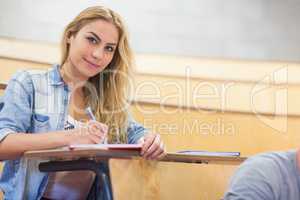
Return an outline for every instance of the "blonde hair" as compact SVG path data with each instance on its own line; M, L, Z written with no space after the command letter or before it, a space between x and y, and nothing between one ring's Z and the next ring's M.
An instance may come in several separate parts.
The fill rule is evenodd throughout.
M118 14L108 8L100 6L93 7L90 7L84 10L69 24L67 26L64 31L61 45L62 49L62 55L61 66L67 61L69 54L69 45L67 41L72 35L76 35L80 29L89 23L96 20L101 19L114 24L118 31L119 35L119 41L111 63L99 74L89 79L84 88L85 100L85 104L90 106L95 115L97 120L108 125L109 129L108 136L109 143L127 143L127 139L128 113L126 109L127 104L126 99L126 95L128 91L128 82L130 74L130 69L133 63L133 55L129 44L127 31L121 18Z

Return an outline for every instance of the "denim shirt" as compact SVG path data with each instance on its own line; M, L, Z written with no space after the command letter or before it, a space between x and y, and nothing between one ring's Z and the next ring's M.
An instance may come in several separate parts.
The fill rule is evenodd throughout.
M9 133L31 133L35 134L64 129L64 123L67 116L68 107L70 96L70 92L67 86L63 81L60 75L58 65L54 65L52 69L46 71L42 70L29 70L17 72L9 82L2 99L3 103L0 109L0 143ZM0 181L0 187L4 193L5 199L17 200L26 199L32 200L41 198L47 184L48 174L40 172L38 168L39 163L47 160L31 160L23 157L15 160L9 160L5 161L4 167ZM128 143L136 143L147 132L145 128L130 118L127 131L128 139Z

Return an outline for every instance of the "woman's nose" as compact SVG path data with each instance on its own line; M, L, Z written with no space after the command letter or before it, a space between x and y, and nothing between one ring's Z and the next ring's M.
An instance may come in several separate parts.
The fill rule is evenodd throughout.
M104 54L104 49L101 47L97 47L99 48L95 48L92 53L92 56L96 59L102 59L102 58Z

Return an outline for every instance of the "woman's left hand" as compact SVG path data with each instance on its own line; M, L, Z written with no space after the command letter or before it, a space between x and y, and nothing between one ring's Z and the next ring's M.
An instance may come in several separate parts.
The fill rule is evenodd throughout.
M163 158L166 154L164 143L161 141L160 136L161 135L157 134L150 133L146 135L139 140L138 143L142 144L142 147L141 154L143 157L143 158L151 160L158 160Z

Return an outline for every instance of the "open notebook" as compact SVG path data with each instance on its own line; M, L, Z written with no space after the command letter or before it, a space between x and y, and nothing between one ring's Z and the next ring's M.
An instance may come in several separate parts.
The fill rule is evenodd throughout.
M218 152L206 151L190 150L185 150L183 151L179 151L175 153L177 153L185 155L189 155L202 156L213 156L228 157L232 157L232 156L236 157L240 156L240 152Z
M140 144L77 144L75 145L70 145L69 148L72 149L95 149L118 150L133 150L137 151L141 150L142 145Z

